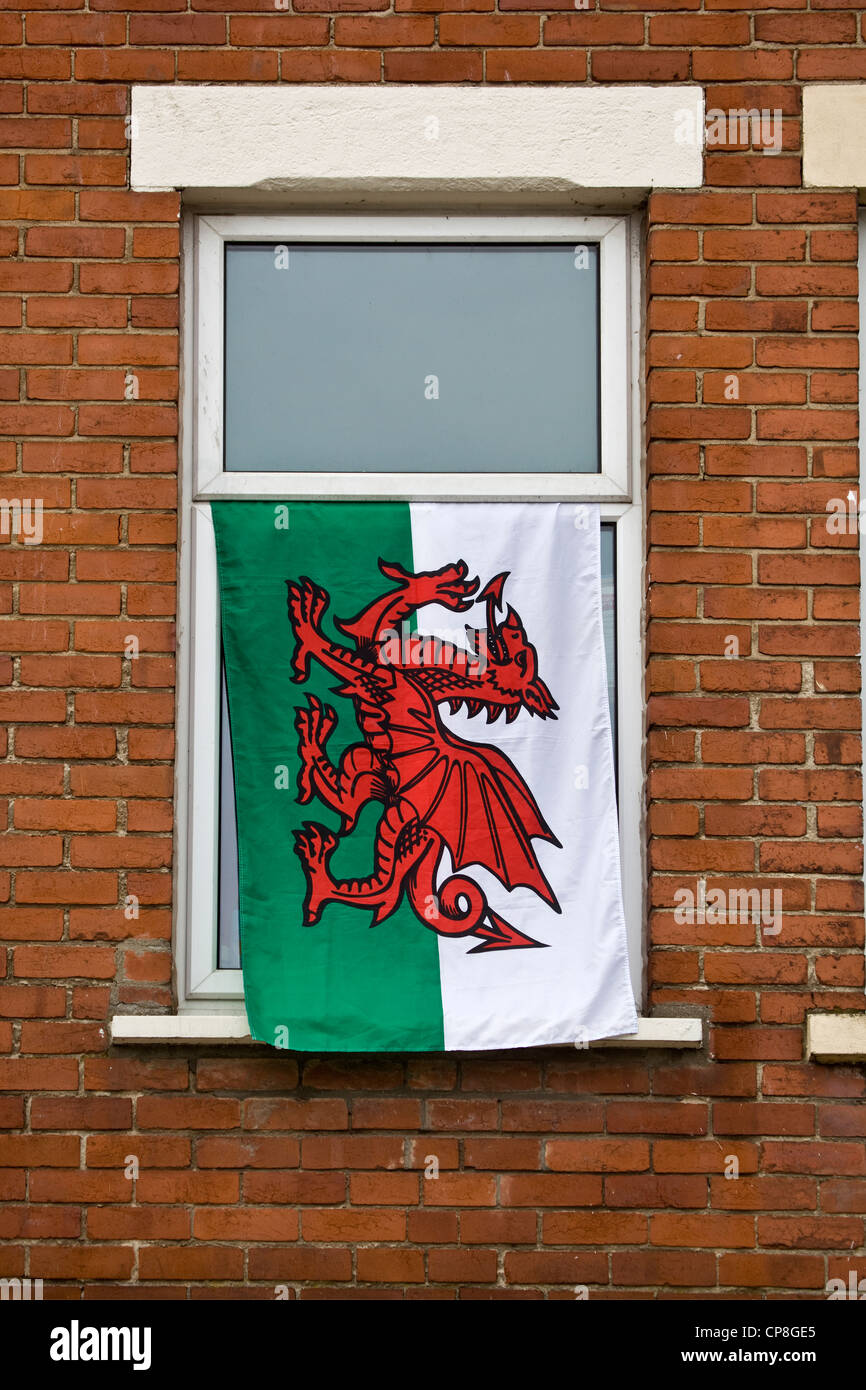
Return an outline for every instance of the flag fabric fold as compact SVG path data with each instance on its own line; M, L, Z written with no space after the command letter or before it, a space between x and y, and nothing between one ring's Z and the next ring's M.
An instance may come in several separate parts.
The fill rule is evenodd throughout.
M556 503L213 502L237 822L242 968L250 1029L255 1039L302 1051L461 1051L582 1042L634 1032L638 1024L629 974L621 886L614 768L602 627L598 505Z

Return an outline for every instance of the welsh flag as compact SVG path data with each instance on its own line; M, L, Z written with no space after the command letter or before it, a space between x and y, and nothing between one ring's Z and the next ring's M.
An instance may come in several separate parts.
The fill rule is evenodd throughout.
M242 967L252 1037L294 1050L377 1051L476 1050L586 1041L634 1032L638 1024L629 976L620 879L615 780L602 632L599 510L590 504L213 502L219 571L223 641L236 795Z

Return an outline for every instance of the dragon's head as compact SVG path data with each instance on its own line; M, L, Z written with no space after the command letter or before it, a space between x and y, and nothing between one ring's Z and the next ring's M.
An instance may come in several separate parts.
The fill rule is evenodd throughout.
M507 572L496 575L477 596L478 578L468 579L468 566L463 560L436 571L410 577L399 566L379 564L386 575L402 579L404 589L412 585L412 608L438 603L454 612L466 613L475 602L486 601L487 627L479 629L465 626L468 648L418 633L399 632L394 627L378 628L378 661L402 672L436 704L447 703L454 714L465 704L471 718L486 709L488 722L493 722L505 711L507 722L513 722L523 708L543 718L555 718L556 702L539 675L536 649L529 641L519 614L509 605L504 617L496 617L503 609L502 595ZM344 624L338 624L344 632L353 630Z
M466 632L476 659L474 668L476 689L469 704L470 713L479 712L472 707L478 702L488 710L488 722L495 720L504 708L508 722L516 718L522 706L543 718L554 718L558 706L539 675L536 649L529 641L519 614L509 605L504 618L497 619L497 610L502 610L502 595L507 573L501 573L490 581L478 597L487 601L487 629L473 629L467 625Z

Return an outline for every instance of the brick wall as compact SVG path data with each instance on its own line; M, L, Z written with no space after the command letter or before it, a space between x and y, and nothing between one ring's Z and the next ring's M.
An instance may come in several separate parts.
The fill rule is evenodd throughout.
M621 0L581 13L562 0L293 0L291 11L240 0L37 0L24 16L8 0L0 18L0 219L0 490L6 499L44 499L44 543L0 546L1 714L9 729L0 776L6 826L0 896L0 1275L44 1277L47 1296L273 1297L276 1283L303 1297L573 1298L580 1284L594 1297L824 1297L825 1280L865 1266L864 1070L804 1063L805 1011L864 1008L857 536L828 533L826 503L857 484L856 204L853 194L801 191L801 83L866 77L863 13L845 0L666 0L658 12ZM713 147L701 193L656 192L648 205L648 721L651 1009L701 1011L709 1021L709 1051L695 1055L573 1052L461 1058L284 1058L260 1049L109 1048L106 1022L114 1008L173 1008L170 948L178 329L178 197L127 191L130 82L486 82L700 83L710 108L757 107L784 113L782 151ZM782 889L783 931L771 937L750 923L678 924L673 895L702 877L713 886ZM129 894L143 904L137 921L123 915Z

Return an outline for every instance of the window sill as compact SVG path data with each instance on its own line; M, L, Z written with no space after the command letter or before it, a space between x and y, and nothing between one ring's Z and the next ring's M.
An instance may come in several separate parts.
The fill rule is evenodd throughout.
M249 1034L246 1016L242 1013L190 1013L170 1015L116 1015L111 1022L111 1041L116 1044L254 1044ZM590 1048L623 1048L627 1049L660 1048L701 1048L703 1040L703 1027L700 1018L640 1018L637 1033L589 1043Z
M866 1061L866 1014L825 1013L809 1015L807 1019L807 1058L812 1061L827 1063L854 1063Z

